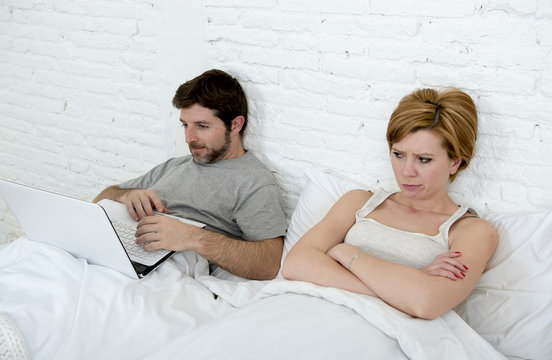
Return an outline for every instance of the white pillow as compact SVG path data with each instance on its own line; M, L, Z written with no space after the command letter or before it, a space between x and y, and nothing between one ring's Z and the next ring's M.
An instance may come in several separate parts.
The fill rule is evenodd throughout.
M550 358L552 352L552 211L530 214L494 214L486 217L497 229L499 236L499 244L484 273L474 290L466 300L455 309L466 322L499 351L509 358L534 359Z
M306 171L307 181L301 194L297 205L293 213L284 243L284 252L287 253L303 235L321 220L340 197L349 191L356 189L366 189L366 187L350 180L320 172Z

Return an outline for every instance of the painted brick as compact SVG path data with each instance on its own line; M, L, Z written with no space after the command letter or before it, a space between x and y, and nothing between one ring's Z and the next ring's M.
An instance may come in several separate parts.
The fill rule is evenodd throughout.
M378 60L364 57L330 56L322 57L322 64L321 68L323 72L329 73L342 76L356 78L368 82L376 80L380 80L404 82L414 82L415 78L415 73L413 69L408 67L404 61L400 61Z
M275 17L273 12L263 11L248 11L241 14L240 19L241 25L247 28L256 29L263 29L280 31L285 32L291 32L310 31L321 23L321 16L308 16L285 13L280 13L278 17Z
M403 15L411 16L415 15L427 17L462 17L474 14L477 5L477 1L462 1L446 0L437 2L433 1L416 1L402 0L398 1L372 0L370 3L370 11L372 14L393 15Z
M323 13L321 14L329 13L353 15L365 13L368 7L368 2L361 0L342 0L338 2L330 0L321 0L314 2L304 2L293 0L278 0L278 8L283 11L303 12L312 13Z

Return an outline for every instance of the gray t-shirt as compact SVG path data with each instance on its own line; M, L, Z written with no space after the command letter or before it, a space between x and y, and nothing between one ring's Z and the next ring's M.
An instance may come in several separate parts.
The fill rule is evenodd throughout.
M249 151L237 159L223 160L208 164L197 164L190 155L171 159L155 167L145 174L139 177L119 184L121 188L131 188L150 189L156 192L169 212L169 214L205 223L207 229L235 238L253 241L284 236L287 228L287 221L283 206L281 191L272 173Z

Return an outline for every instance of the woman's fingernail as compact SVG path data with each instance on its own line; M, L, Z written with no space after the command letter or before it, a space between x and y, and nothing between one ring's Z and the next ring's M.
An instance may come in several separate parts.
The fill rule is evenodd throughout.
M454 275L458 280L459 277L459 275L458 277L455 273Z
M462 266L466 269L464 270L468 270L468 267L464 265Z
M454 253L460 254L462 252L457 251Z
M461 273L464 278L465 276L465 275L462 271Z

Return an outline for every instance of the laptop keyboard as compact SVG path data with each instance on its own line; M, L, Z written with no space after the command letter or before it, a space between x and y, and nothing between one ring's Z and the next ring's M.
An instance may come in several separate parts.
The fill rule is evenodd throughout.
M160 249L152 251L146 251L139 245L135 243L136 237L135 239L136 226L114 220L112 223L131 260L149 266L153 265L163 258L166 255L170 253L170 251Z

